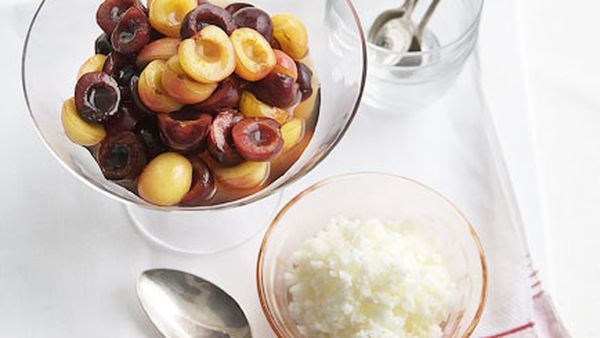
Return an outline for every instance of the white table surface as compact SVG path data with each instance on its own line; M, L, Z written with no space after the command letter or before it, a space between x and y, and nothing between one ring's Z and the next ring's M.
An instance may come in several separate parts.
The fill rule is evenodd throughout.
M104 197L81 184L61 167L48 152L34 131L22 98L20 83L20 54L26 27L35 5L28 1L2 0L0 4L0 41L3 46L0 56L0 70L3 79L0 83L0 111L5 120L0 126L0 181L0 285L3 291L0 301L0 336L29 337L107 336L99 331L116 332L123 337L158 336L141 312L135 299L134 284L137 274L144 268L162 266L203 272L203 276L217 282L241 303L258 332L268 332L265 321L259 309L254 283L254 262L260 238L255 238L237 250L210 257L179 256L157 249L140 236L129 223L121 205ZM546 235L539 206L538 181L530 124L537 121L529 115L526 80L530 78L522 59L522 39L515 0L488 0L482 25L481 50L485 89L493 113L525 222L534 258L550 285L563 285L564 279L548 272L566 265L547 264ZM109 312L102 323L73 314L84 313L92 307ZM117 283L117 288L105 288L118 280L110 271L130 274L130 283ZM91 288L98 291L90 298L87 291ZM222 269L223 266L238 266L238 269ZM577 323L576 314L570 314L570 319ZM109 252L103 243L111 242ZM246 277L249 283L238 283ZM89 327L89 332L82 331L82 327ZM573 304L566 302L565 310ZM119 257L127 257L127 262Z

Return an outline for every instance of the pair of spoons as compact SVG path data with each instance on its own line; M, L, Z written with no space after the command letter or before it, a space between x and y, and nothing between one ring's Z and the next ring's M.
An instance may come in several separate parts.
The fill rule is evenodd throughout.
M416 27L411 17L419 0L406 0L401 7L384 11L376 18L369 31L368 38L369 42L381 47L388 49L395 53L402 54L408 52L419 52L423 50L423 37L426 27L438 5L441 0L433 0L427 9L420 22ZM407 55L397 60L389 61L384 61L384 63L391 63L396 66L413 67L420 66L423 62L423 58L419 55Z

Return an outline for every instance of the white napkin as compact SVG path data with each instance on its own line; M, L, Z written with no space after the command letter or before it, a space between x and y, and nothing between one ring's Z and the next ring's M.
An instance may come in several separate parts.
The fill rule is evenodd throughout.
M507 211L512 217L513 226L507 229L500 240L490 227L478 226L480 236L486 237L490 236L502 251L497 252L503 254L513 253L512 258L502 259L502 264L515 264L515 266L501 265L492 270L498 277L510 282L506 283L499 282L497 278L493 278L490 286L492 305L501 307L487 314L476 332L477 335L489 338L508 337L535 337L566 338L570 336L560 319L549 295L543 290L541 281L532 261L525 236L524 225L516 201L508 173L492 120L489 115L489 110L485 104L484 96L480 91L479 96L485 108L486 116L482 121L485 125L492 158L496 165L496 173L503 191L502 195L506 201ZM478 73L474 78L477 88L482 88ZM501 284L509 288L493 288L494 284Z
M473 336L480 337L502 337L506 336L539 337L568 337L553 309L549 296L544 294L530 261L522 223L492 121L481 90L477 57L473 54L455 85L440 101L423 111L409 115L384 113L364 104L346 137L323 165L317 168L309 177L322 177L340 173L340 167L346 171L377 171L390 172L414 178L439 191L455 203L466 215L476 229L482 241L489 269L488 300L482 319ZM287 190L296 190L305 185L301 183Z

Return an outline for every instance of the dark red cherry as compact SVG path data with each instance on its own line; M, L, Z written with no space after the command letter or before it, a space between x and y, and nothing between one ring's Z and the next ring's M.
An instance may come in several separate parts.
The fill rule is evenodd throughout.
M147 107L145 105L142 101L139 95L138 88L139 80L139 76L136 74L131 77L130 81L129 90L131 97L132 100L136 107L143 112L150 115L154 113Z
M313 73L311 69L303 63L297 62L298 75L297 82L299 86L300 90L302 94L302 101L306 100L311 96L313 92L312 83L312 79Z
M107 34L103 33L96 39L95 44L95 54L101 54L106 55L110 54L113 50L112 44L110 40L110 38Z
M277 49L281 50L282 48L279 42L273 36L270 41L270 46L271 44L272 49Z
M259 32L265 37L268 42L272 40L273 27L272 22L270 15L263 11L257 8L253 7L247 7L241 9L237 11L233 15L233 20L234 24L238 27L246 27L251 28Z
M103 31L110 36L117 25L121 19L123 15L130 7L135 6L140 6L141 4L136 0L104 0L100 5L97 11L96 15L96 19L98 24Z
M122 101L118 111L115 115L108 118L104 125L106 130L110 134L116 134L125 131L133 131L137 124L145 115L133 102Z
M222 8L208 3L201 3L198 7L187 14L182 23L181 28L181 38L184 39L189 38L198 33L203 28L208 25L215 25L221 28L229 35L236 29L229 12Z
M137 73L137 68L135 65L135 58L129 55L125 55L116 51L114 51L108 55L103 67L103 71L114 78L121 86L130 86L131 78Z
M142 9L134 6L129 8L124 14L111 35L111 39L113 48L120 53L125 54L135 53L142 49L147 44L150 42L151 28L148 18Z
M251 4L247 3L238 2L236 3L232 3L225 7L225 10L229 12L232 16L233 15L238 11L244 8L251 7L255 7Z
M110 135L101 143L98 154L98 162L105 177L110 180L114 180L133 179L137 177L143 169L147 162L146 150L142 141L132 132L123 132L115 135Z
M263 79L254 83L249 87L251 92L261 101L274 106L282 108L288 108L297 102L299 93L299 86L293 78L285 74L274 72L272 72Z
M215 114L217 112L237 107L241 96L240 82L233 77L230 77L219 84L218 88L215 91L208 99L198 104L194 105L194 109L204 112Z
M253 161L267 161L273 158L282 150L283 144L283 139L281 134L280 125L277 121L269 118L245 118L233 127L232 134L233 139L236 149L246 160Z
M78 81L75 88L75 102L78 112L83 119L91 123L101 123L105 121L110 117L116 114L121 100L121 93L117 82L107 74L102 72L92 72L83 75Z
M189 111L182 111L174 113L158 115L158 124L160 131L161 138L166 145L173 150L183 153L190 153L202 151L206 145L206 141L212 121L212 116L208 114L200 114Z
M140 120L136 126L135 131L139 136L142 140L146 148L149 158L153 158L162 153L168 150L161 140L156 113L151 115L147 115L141 120Z
M227 110L219 113L214 119L209 132L208 139L208 151L213 158L222 165L227 166L232 166L243 162L243 159L235 149L232 136L232 127L244 119L243 115L233 110Z
M191 189L184 197L179 204L185 206L198 206L206 204L216 193L216 187L213 175L208 166L197 156L188 157L192 165L193 171L193 177Z

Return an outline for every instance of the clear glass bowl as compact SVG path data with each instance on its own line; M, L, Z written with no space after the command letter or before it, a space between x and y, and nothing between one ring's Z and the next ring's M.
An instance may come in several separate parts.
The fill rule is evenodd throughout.
M98 1L47 0L41 3L30 26L22 59L22 81L28 108L36 128L51 152L69 171L83 182L109 197L126 204L132 219L144 233L160 244L179 251L199 253L210 253L237 245L256 234L268 222L278 205L280 189L305 175L327 156L347 130L356 113L362 94L366 76L366 41L357 15L349 0L252 0L253 4L271 13L292 13L305 23L309 33L310 57L320 81L321 91L320 115L313 138L300 159L280 178L258 193L235 201L213 206L189 208L172 207L168 208L150 205L131 192L104 178L97 164L87 150L69 141L62 129L60 115L62 102L73 95L77 71L84 60L93 54L94 41L101 32L95 21ZM337 36L342 25L345 29L343 43Z
M365 92L365 102L383 112L397 113L409 113L422 110L435 102L445 94L455 81L476 44L484 0L455 0L440 2L430 20L423 35L423 52L393 52L368 41L369 66L368 83ZM378 14L388 9L396 8L402 3L395 0L355 0L354 3L367 32ZM420 66L408 66L381 63L377 60L399 60L405 57L422 59ZM432 0L418 2L412 17L413 23L418 24Z
M458 287L459 305L443 325L444 337L469 337L479 322L484 308L487 291L487 271L485 257L479 238L466 218L452 203L438 193L415 181L394 175L373 173L359 173L333 177L316 184L297 195L278 213L264 237L257 264L257 287L262 308L272 328L278 337L302 337L296 326L288 308L290 298L284 280L289 258L305 241L315 236L330 219L342 215L349 218L375 218L400 221L407 218L422 219L423 231L439 249L447 260L450 273Z

